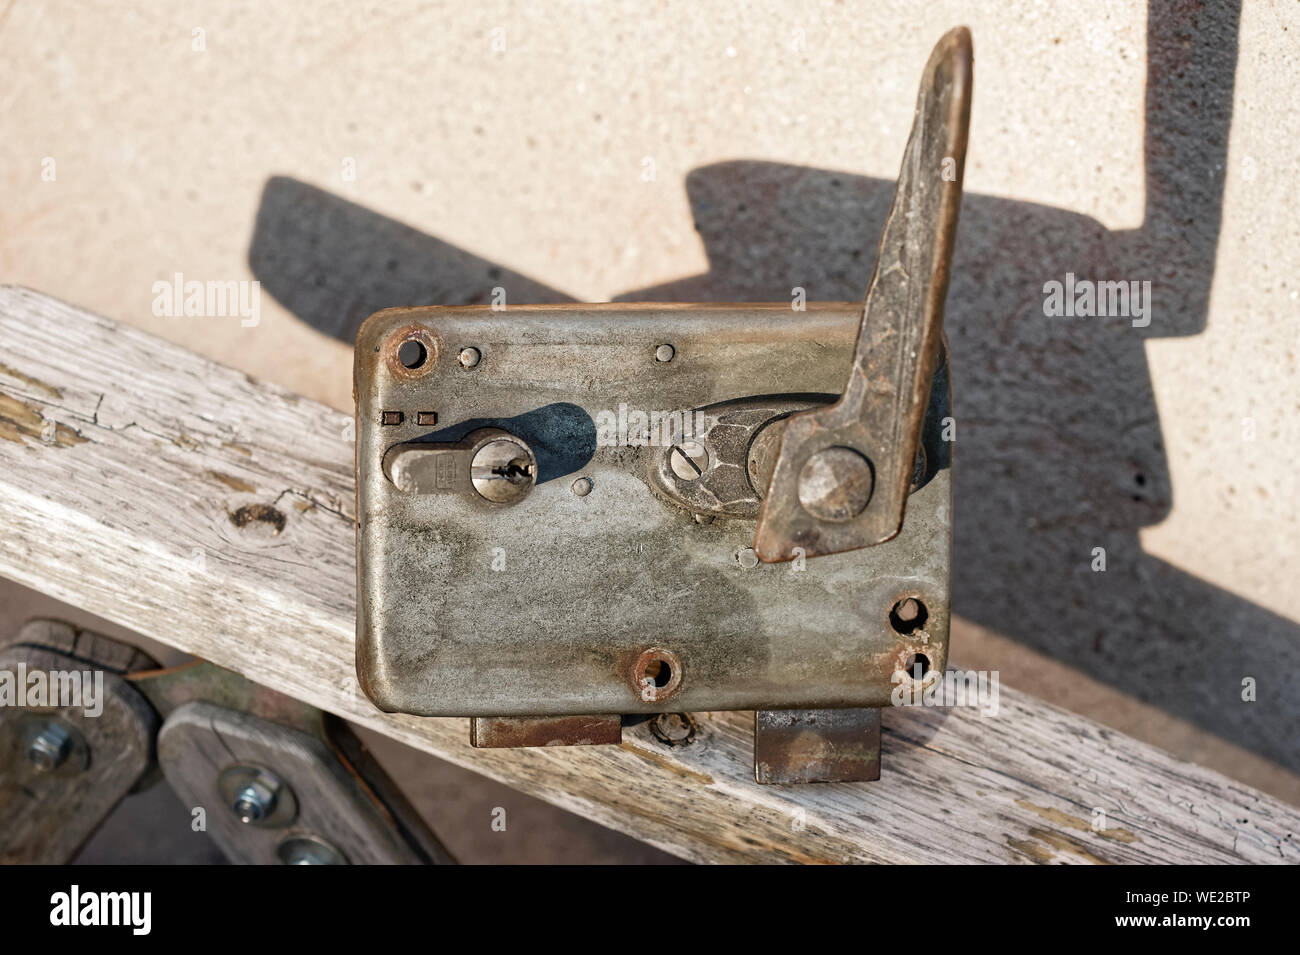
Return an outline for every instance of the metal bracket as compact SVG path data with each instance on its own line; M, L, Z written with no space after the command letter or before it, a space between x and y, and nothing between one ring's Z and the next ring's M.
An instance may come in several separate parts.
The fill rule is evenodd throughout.
M165 718L157 739L158 761L169 785L192 807L204 808L210 835L231 861L256 864L341 864L352 863L423 864L453 862L449 854L347 726L313 706L254 683L204 660L177 667L132 674L131 681Z
M382 801L354 766L320 736L205 702L191 702L179 707L166 719L158 738L158 758L169 784L188 806L205 807L209 834L233 863L252 864L421 864L452 861L411 810L394 813L393 804Z
M37 620L24 625L11 644L0 649L0 767L0 862L67 863L125 794L158 781L158 767L180 797L193 808L201 808L209 832L231 861L249 863L445 863L454 861L346 725L316 708L202 661L162 670L146 655L123 643L55 621Z
M132 667L152 664L148 657L129 647L56 621L40 620L28 622L0 652L0 838L0 863L59 864L69 862L112 809L146 776L153 764L153 741L159 720L148 703L123 676Z

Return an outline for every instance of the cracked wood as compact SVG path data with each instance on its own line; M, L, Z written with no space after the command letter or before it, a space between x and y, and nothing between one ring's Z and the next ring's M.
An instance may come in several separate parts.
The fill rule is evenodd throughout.
M471 749L466 719L419 719L378 713L358 689L353 668L354 561L352 419L180 348L28 290L0 287L0 574L52 596L692 860L768 862L1299 862L1300 812L1270 797L1042 702L1004 688L998 715L982 717L976 709L898 709L884 713L882 777L878 783L760 787L752 780L752 718L747 714L700 714L694 743L670 748L642 725L626 729L623 746L494 750Z

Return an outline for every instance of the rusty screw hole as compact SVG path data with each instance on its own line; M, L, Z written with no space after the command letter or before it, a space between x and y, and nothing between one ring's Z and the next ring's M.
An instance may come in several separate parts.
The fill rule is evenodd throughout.
M633 687L643 702L658 702L672 697L680 688L682 680L682 666L675 654L663 648L651 648L641 653L637 659L629 674Z
M651 683L659 690L668 685L672 677L672 670L670 665L666 660L656 659L647 664L643 672L643 682Z
M924 627L928 617L928 610L922 601L914 597L906 597L896 603L891 610L889 616L890 623L895 632L904 635L912 634Z
M397 354L399 362L406 368L413 370L420 368L427 361L428 353L426 347L420 342L410 338L399 346Z
M392 330L383 345L383 359L390 373L398 380L414 380L427 374L435 368L439 350L438 340L428 329L416 323Z
M908 675L918 680L923 678L929 672L931 664L929 659L925 654L915 653L909 656L906 662L906 671Z

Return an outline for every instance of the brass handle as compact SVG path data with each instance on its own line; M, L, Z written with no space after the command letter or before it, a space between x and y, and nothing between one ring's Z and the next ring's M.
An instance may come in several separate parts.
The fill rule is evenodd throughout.
M866 293L850 377L841 397L832 405L795 414L787 420L758 521L754 547L762 562L792 560L797 549L810 558L884 543L900 531L942 335L942 319L961 197L971 98L973 53L970 31L962 26L947 33L935 47L922 76L911 133L906 148L892 206L883 230L876 265Z

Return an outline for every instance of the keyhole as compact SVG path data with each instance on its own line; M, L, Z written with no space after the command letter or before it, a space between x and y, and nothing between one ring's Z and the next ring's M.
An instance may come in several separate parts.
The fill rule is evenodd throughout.
M494 467L491 472L497 476L504 478L514 483L519 483L531 477L531 467L525 460L517 459L511 461L505 465Z

